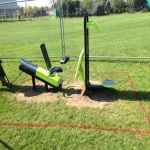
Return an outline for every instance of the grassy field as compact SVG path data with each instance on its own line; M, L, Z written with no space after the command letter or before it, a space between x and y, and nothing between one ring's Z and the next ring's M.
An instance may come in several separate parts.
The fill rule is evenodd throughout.
M3 61L3 66L9 79L14 85L12 89L8 90L0 85L0 149L18 150L19 149L61 149L70 150L75 149L84 150L82 149L123 150L149 150L150 145L149 141L150 135L150 68L148 67L149 59L102 59L90 58L90 80L94 80L101 81L105 79L113 79L116 85L108 93L113 101L101 108L84 107L79 109L75 107L66 106L67 98L58 96L65 90L64 88L57 93L57 101L51 102L43 102L39 103L33 102L20 101L16 99L16 95L24 88L24 84L31 81L31 77L18 69L22 57L41 67L46 68L41 52L39 47L41 43L45 43L50 56L61 56L61 48L59 19L53 19L50 17L46 17L27 21L0 22L0 57ZM141 56L145 57L150 56L149 50L150 50L150 13L136 13L134 14L129 14L113 15L101 17L90 17L89 19L97 22L103 31L99 34L94 27L90 27L90 56ZM83 18L64 18L65 33L66 53L69 56L79 56L80 53L84 46L83 25ZM64 71L59 75L64 81L64 85L73 83L77 64L78 62L77 58L71 58L67 64L61 66ZM60 66L60 58L51 58L52 66ZM29 91L33 88L29 86Z

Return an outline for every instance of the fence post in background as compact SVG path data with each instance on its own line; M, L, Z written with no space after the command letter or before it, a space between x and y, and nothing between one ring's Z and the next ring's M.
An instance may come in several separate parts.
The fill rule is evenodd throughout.
M11 19L10 15L10 11L8 11L9 22L11 20L10 17Z
M19 19L19 14L20 16L19 11L19 10L14 11L16 12L16 19L18 22Z
M40 10L41 16L42 19L42 9Z
M18 17L17 10L15 11L16 15L14 16L16 16L16 20L18 20Z
M27 1L25 0L25 5L27 16L27 21L28 19L28 10L27 5Z
M4 16L6 22L6 10L4 8Z

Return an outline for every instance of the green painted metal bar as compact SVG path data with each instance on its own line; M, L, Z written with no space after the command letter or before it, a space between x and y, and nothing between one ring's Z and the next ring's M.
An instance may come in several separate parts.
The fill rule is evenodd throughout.
M20 70L30 75L31 77L32 75L33 89L35 89L35 78L39 79L40 80L46 84L44 85L50 85L54 87L62 87L63 80L59 77L58 77L57 73L57 69L56 72L51 73L50 70L46 70L42 68L37 66L38 65L35 65L30 62L25 60L26 59L21 59L20 63L21 63L19 67Z

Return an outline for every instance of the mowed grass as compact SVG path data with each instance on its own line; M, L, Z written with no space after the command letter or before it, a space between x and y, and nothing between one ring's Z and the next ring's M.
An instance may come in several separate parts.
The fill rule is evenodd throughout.
M149 13L138 13L134 14L126 14L114 15L99 17L89 17L89 20L97 22L101 29L101 33L98 33L94 26L90 26L90 36L89 34L90 42L90 55L93 56L149 56L147 50L150 46L149 40L150 30L149 31L150 23L150 18ZM28 21L6 22L1 22L1 38L2 47L1 56L41 56L39 49L39 45L44 42L47 46L50 56L61 56L61 51L60 28L60 23L59 18L54 19L50 18L41 19L41 18L33 20ZM66 54L70 56L78 56L84 46L83 22L83 18L65 18L64 23ZM6 48L8 53L4 52Z
M67 98L59 96L65 91L64 86L61 91L57 93L57 101L53 102L41 102L41 103L21 101L17 100L16 96L23 87L23 83L31 82L31 77L18 69L20 62L19 58L24 57L28 60L37 65L46 68L39 46L43 42L45 43L50 56L61 56L61 46L59 24L59 19L53 19L50 17L28 21L0 22L0 33L1 39L0 58L8 58L3 60L3 66L9 79L14 85L12 89L8 90L0 86L0 149L77 149L96 149L109 150L119 149L123 150L130 149L143 149L148 150L150 146L149 142L150 134L149 116L150 114L150 68L148 67L149 59L120 59L90 59L90 81L96 80L100 82L105 79L112 79L115 83L114 89L107 91L113 101L105 105L102 109L85 107L79 109L75 107L70 107L66 105ZM149 13L137 13L135 14L128 14L114 15L102 17L89 17L89 20L97 21L103 31L99 34L94 27L90 27L90 55L95 56L150 56L149 49L150 51L150 17ZM64 18L66 49L67 56L79 56L80 53L84 46L83 27L83 18ZM64 71L59 75L64 81L64 85L73 83L77 64L77 58L71 58L67 64L61 66ZM52 66L60 66L59 62L60 58L51 58ZM17 59L10 59L15 56ZM31 58L36 56L39 58ZM46 128L43 124L47 124ZM8 126L9 123L13 125ZM87 130L84 129L85 125Z

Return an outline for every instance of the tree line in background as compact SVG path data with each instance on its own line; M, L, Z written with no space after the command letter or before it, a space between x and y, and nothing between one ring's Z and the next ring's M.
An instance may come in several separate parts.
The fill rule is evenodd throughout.
M30 6L29 4L26 8L25 6L24 8L18 5L17 8L19 9L23 9L25 13L26 11L39 10L46 10L47 11L51 9L51 7L45 6L40 7L34 6Z
M123 13L127 12L131 13L140 11L145 12L150 11L150 6L148 6L148 1L146 0L96 0L98 1L92 0L81 0L83 1L75 0L62 0L62 7L61 9L59 5L58 0L50 0L51 7L45 6L46 7L28 6L24 8L23 7L25 14L28 10L28 12L32 12L33 10L40 11L46 10L47 11L55 9L57 10L57 15L60 15L60 12L63 12L63 16L65 17L82 16L84 11L86 11L91 15L101 16L110 14ZM64 10L62 11L60 11L60 9Z
M150 11L150 7L148 5L148 1L146 0L110 0L112 1L107 0L103 0L103 2L100 6L99 4L95 12L95 15L105 15L110 14L123 13L127 12L130 13L142 11L140 12L146 12Z
M78 16L82 16L84 11L86 11L91 15L95 15L99 16L111 14L129 12L129 13L134 12L142 11L145 12L150 11L150 7L148 5L148 1L146 0L101 0L97 1L89 0L81 0L83 1L75 0L62 0L62 4L63 14L65 16L71 16L69 17ZM59 9L58 2L57 0L53 0L49 2L53 3L52 4L51 9L52 9L56 8L59 15ZM95 7L96 3L98 4L97 7Z

